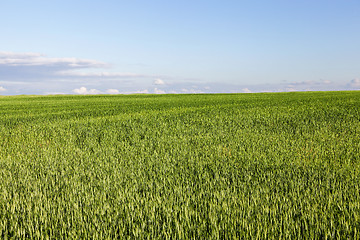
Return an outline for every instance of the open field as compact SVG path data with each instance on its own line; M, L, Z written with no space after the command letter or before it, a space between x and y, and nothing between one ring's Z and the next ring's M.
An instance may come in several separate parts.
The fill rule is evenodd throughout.
M142 239L237 239L242 238L265 239L337 238L360 239L360 92L350 92L324 92L194 95L166 95L24 96L0 97L0 238L105 239L121 238Z

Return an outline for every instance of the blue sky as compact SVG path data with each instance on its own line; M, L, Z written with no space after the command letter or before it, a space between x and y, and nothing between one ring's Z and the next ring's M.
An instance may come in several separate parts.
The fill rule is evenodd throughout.
M313 90L351 90L360 89L360 4L358 0L335 1L329 0L275 1L201 1L167 1L163 0L143 1L138 0L126 1L113 0L93 1L77 0L45 1L5 0L0 2L0 95L31 94L142 93L243 92Z

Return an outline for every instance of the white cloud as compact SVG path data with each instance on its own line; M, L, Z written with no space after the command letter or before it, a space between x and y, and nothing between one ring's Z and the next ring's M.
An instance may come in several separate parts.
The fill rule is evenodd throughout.
M353 87L360 87L360 78L354 78L356 79L352 79L350 82L350 86Z
M119 90L115 89L109 89L105 91L107 92L105 93L112 94L120 94Z
M242 91L244 93L252 93L252 91L248 88L243 88Z
M3 92L7 90L3 87L1 86L0 86L0 92Z
M173 90L172 90L167 93L174 94L178 94L178 92Z
M295 88L291 87L288 87L284 89L288 92L292 92L297 91Z
M46 92L43 94L48 95L64 95L67 93L61 92Z
M162 90L155 88L154 91L155 94L165 94L166 92Z
M147 94L150 92L146 89L142 90L141 90L133 92L135 94Z
M86 94L87 92L87 88L83 87L82 87L78 89L74 89L73 92L77 94Z
M165 83L162 79L158 78L156 79L155 79L153 84L156 85L165 85Z
M147 94L150 92L146 89L143 90L135 91L121 92L121 94Z
M81 87L78 89L74 89L73 92L77 94L101 94L102 92L96 89L91 89L89 90L85 87Z
M200 93L204 93L204 91L191 88L191 89L182 88L181 91L183 93L193 94Z

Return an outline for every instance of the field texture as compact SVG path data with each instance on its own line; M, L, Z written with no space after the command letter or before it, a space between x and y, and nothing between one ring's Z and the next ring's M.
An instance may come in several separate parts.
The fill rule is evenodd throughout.
M61 239L245 239L360 239L360 92L307 92L303 93L277 93L204 95L30 96L0 97L0 238Z

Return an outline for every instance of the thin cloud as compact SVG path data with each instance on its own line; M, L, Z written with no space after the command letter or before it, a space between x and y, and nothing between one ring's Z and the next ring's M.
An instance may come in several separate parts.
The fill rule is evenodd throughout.
M68 69L94 68L100 68L108 66L108 64L98 61L94 60L71 58L50 58L38 53L18 53L4 52L0 52L0 65L5 66L13 66L11 67L22 66L24 67L29 66L43 66Z
M133 73L101 72L97 71L89 72L92 69L110 68L109 64L97 60L73 58L51 58L39 53L24 53L0 52L0 76L9 80L10 81L21 81L25 82L34 81L40 81L57 80L57 81L69 79L74 80L94 79L98 80L103 79L107 79L111 80L118 79L141 78L152 78L155 76ZM86 72L78 72L80 71L86 69Z
M23 59L28 58L41 57L45 56L43 54L35 53L16 53L10 52L0 51L0 59L15 58L21 58Z
M295 82L291 82L292 85L310 86L315 85L328 85L333 84L333 82L329 80L325 79L321 79L317 81L305 81Z
M101 72L97 72L99 73L94 72L90 73L78 72L69 71L65 71L63 72L58 72L57 75L59 76L70 77L89 78L130 78L143 77L147 77L146 75L131 73L121 73Z
M3 92L7 90L8 89L3 88L5 87L0 86L0 92Z

